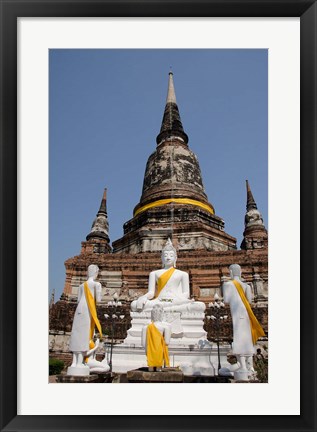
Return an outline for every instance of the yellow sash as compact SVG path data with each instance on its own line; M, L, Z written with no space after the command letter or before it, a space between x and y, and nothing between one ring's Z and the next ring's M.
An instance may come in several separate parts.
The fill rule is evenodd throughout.
M96 326L100 334L100 338L102 338L102 331L100 322L97 316L96 305L95 300L88 286L88 282L84 282L84 291L91 318L89 337L89 349L93 349L95 345L93 341L94 330ZM88 358L86 358L86 363L88 360Z
M162 290L163 289L170 278L175 270L175 269L176 268L172 267L165 272L158 278L156 290L154 298L157 298Z
M249 316L253 345L255 345L257 341L260 337L265 336L265 333L263 329L255 316L247 299L241 285L238 281L233 279L232 281L234 284L237 290L246 309Z
M147 361L149 367L162 367L164 361L165 367L169 367L169 359L168 348L166 344L163 336L157 328L152 321L147 328Z

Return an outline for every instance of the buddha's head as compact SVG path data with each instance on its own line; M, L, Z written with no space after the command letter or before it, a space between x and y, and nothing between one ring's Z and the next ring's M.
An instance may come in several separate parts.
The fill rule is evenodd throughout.
M98 274L99 270L98 266L93 264L92 264L90 265L89 265L87 273L88 274L88 278L91 277L96 278Z
M174 247L169 237L166 243L166 244L162 250L162 255L161 255L163 267L172 267L170 266L176 267L177 255L176 249Z
M230 275L233 280L234 277L238 277L241 278L241 269L240 265L236 264L233 264L229 266Z

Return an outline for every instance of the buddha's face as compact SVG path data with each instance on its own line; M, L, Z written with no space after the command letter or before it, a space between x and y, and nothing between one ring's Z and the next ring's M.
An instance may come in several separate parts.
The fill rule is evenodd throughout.
M175 252L172 250L168 251L164 251L163 256L163 264L169 266L174 265L176 259Z

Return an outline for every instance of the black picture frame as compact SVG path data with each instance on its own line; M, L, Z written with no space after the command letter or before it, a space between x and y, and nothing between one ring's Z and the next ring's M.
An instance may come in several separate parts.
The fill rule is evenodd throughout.
M173 0L169 1L145 0L101 0L97 1L81 0L70 1L48 0L35 1L27 0L0 0L1 8L1 148L1 221L0 290L1 308L0 312L1 350L1 390L0 421L1 431L66 431L70 430L85 431L122 431L126 430L171 431L184 430L243 431L316 431L316 385L316 265L316 140L317 132L316 127L317 111L316 107L317 85L316 79L317 57L317 10L316 1L294 0L196 0ZM301 221L300 225L301 235L301 346L300 391L301 415L253 416L251 412L249 416L187 416L184 420L178 416L157 416L154 422L151 416L29 416L17 415L17 349L16 345L17 325L17 251L18 244L17 219L17 110L17 17L116 17L132 17L292 17L300 17L301 99L301 151ZM284 247L291 247L291 232L290 245L281 245L281 254ZM204 404L208 405L208 400L203 400Z

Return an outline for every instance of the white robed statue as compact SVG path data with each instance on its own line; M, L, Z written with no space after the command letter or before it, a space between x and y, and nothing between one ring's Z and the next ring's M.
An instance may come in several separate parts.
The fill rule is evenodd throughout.
M190 299L189 276L186 272L176 269L177 252L169 238L166 244L162 251L162 260L163 268L161 269L152 271L149 276L148 292L131 303L131 311L147 311L152 309L154 305L161 305L165 311L186 312L203 312L205 309L205 304L202 302L198 302L193 299Z
M98 266L93 264L88 267L88 280L79 286L78 293L78 304L74 316L70 340L69 349L73 354L73 358L72 365L68 368L67 373L69 375L84 376L89 375L90 368L89 363L93 364L92 359L93 361L95 350L94 334L96 327L100 335L102 338L102 332L101 325L97 316L96 303L101 300L101 293L102 289L100 283L95 281L97 277L99 270ZM105 366L107 370L109 369Z
M151 309L151 323L143 327L142 332L142 345L145 349L147 358L147 362L149 367L149 371L160 371L163 365L168 368L170 364L169 358L168 347L171 337L171 327L169 323L163 321L164 309L158 304Z
M248 380L254 371L253 368L253 355L255 351L254 346L259 338L265 336L265 332L258 321L253 312L250 305L252 298L251 289L249 285L241 280L241 267L237 264L232 264L229 268L231 280L223 283L223 295L224 302L230 305L233 327L233 338L232 351L237 357L241 367L234 372L235 379Z

